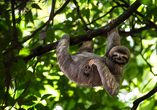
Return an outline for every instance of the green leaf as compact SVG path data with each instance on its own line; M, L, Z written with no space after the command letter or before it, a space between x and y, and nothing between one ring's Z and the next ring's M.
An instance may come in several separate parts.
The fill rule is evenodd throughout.
M24 82L26 83L21 83L21 85L17 87L17 90L20 90L25 89L28 84L28 82Z
M87 19L89 23L90 21L89 22L90 14L90 10L85 8L83 10L82 8L82 12L81 10L83 17L85 16Z
M49 97L50 96L52 96L52 94L44 94L41 98L41 100L43 100Z
M31 95L32 96L25 97L24 99L20 98L22 99L18 99L20 100L18 101L19 105L29 105L30 106L34 104L33 100L34 101L37 101L37 98L36 97Z
M100 106L101 108L101 106L97 104L94 104L90 106L87 110L97 110Z
M22 48L19 53L19 55L24 56L28 56L30 53L30 49L27 47L23 48Z
M3 63L1 61L0 64L0 69L1 71L5 69L5 67Z
M74 108L71 110L86 110L84 106L84 104L80 103L76 103Z
M139 0L141 4L148 5L152 4L151 0Z
M44 105L43 105L39 103L40 104L35 105L35 108L38 110L47 110L49 109L45 109Z
M150 48L154 45L153 44L149 44L151 45L147 45L149 46L145 49L144 50L142 53L145 53L151 50Z
M141 105L140 107L139 105L140 110L154 110L152 108L154 105L155 100L154 99L150 99L152 100L144 101Z
M30 6L32 6L32 8L40 9L41 10L40 6L38 4L34 3Z
M33 11L29 10L26 15L25 18L26 22L25 23L25 27L26 27L30 20L33 24L34 22L32 12Z

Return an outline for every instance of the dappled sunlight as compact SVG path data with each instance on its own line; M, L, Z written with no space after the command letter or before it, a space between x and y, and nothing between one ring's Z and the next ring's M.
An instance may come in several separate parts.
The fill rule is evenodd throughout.
M56 110L62 110L64 109L60 106L57 106L53 109Z
M157 93L152 91L157 85L157 34L155 28L157 24L156 7L156 0L119 0L48 0L1 0L0 5L1 9L0 16L0 74L0 110L78 110L131 110L157 110ZM80 46L82 42L93 39L94 43L94 53L101 56L104 56L107 47L107 43L111 43L111 41L107 41L107 32L117 26L120 36L121 44L130 50L130 60L123 70L123 76L121 80L119 94L112 98L105 90L104 86L92 87L91 88L79 86L75 83L69 80L60 69L56 54L56 49L58 42L64 34L69 34L70 38L70 53L75 54ZM150 96L140 101L138 107L133 109L134 105L138 103L134 101L145 95L149 95ZM75 80L81 75L82 75L81 81L84 81L84 71L77 76L76 74ZM116 19L113 24L107 23L113 19ZM116 76L119 70L116 69L115 76ZM91 74L85 76L89 78ZM104 60L105 63L107 68L106 60ZM93 80L90 82L87 83L95 82ZM115 40L113 46L117 41ZM111 91L115 89L112 87ZM66 59L66 55L65 57L62 59ZM77 69L76 67L72 69Z

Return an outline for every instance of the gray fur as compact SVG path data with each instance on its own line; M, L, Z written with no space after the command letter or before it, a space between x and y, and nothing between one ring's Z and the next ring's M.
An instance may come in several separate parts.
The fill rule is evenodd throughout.
M109 95L114 96L118 94L120 83L122 76L123 66L128 62L130 57L130 53L128 49L126 47L120 46L120 38L117 29L115 28L108 33L107 48L106 53L104 57L102 57L93 53L92 54L93 48L93 43L92 41L88 41L81 46L78 52L74 54L70 54L68 48L69 50L69 41L70 39L68 34L63 35L58 44L57 49L57 57L60 68L63 73L71 80L77 84L81 86L88 87L92 87L99 86L103 85L105 89L109 94ZM113 58L112 60L112 56L115 51L121 53L119 52L124 51L126 52L122 52L127 56L127 61L121 64L117 63ZM89 62L93 62L93 66L89 66ZM116 45L117 47L112 50L113 46L114 48Z

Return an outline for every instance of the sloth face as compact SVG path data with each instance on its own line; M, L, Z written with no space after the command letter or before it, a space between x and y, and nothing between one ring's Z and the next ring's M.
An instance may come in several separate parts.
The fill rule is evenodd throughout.
M110 59L116 63L122 65L124 65L129 61L130 57L130 52L126 47L122 46L116 46L114 47L110 50L109 55Z
M117 63L120 64L126 64L128 61L128 56L122 53L116 52L114 52L112 56L112 60Z

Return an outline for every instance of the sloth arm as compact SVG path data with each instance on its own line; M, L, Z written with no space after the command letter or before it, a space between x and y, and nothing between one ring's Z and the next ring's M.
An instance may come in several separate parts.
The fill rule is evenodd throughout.
M106 65L99 59L92 59L91 61L90 59L89 65L90 67L92 63L93 64L97 66L97 69L99 73L101 80L102 83L105 89L108 93L110 95L113 97L118 94L119 89L120 85L119 81L117 81L113 74L112 74Z
M107 46L106 53L110 53L108 52L115 46L120 46L120 38L117 27L115 28L114 28L110 31L107 33Z
M66 68L69 67L69 66L73 60L72 61L71 54L69 52L69 46L70 38L68 34L64 34L66 35L63 35L59 42L57 46L57 50L56 53L59 65L61 70L66 74L68 73L64 71L67 70L67 71L70 70Z

